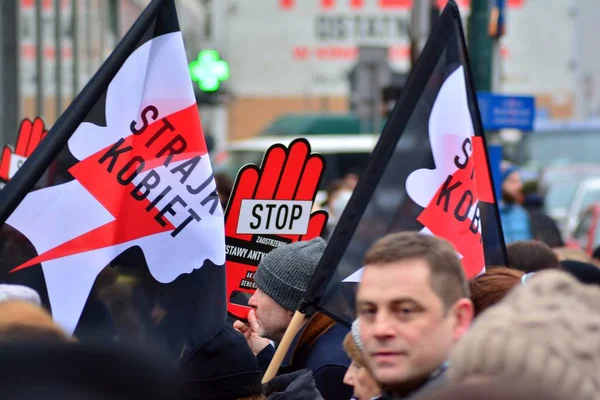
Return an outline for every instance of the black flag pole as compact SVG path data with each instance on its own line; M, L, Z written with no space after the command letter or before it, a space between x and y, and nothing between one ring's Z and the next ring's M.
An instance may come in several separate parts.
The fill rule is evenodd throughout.
M139 17L111 54L51 128L46 137L0 193L0 224L4 224L22 200L38 181L52 162L64 148L72 134L82 122L92 109L108 85L113 79L123 64L134 50L146 32L149 26L156 18L161 8L167 0L152 0Z

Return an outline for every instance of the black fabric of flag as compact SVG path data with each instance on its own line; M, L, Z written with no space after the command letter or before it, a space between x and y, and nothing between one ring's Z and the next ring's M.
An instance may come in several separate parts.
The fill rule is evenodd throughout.
M0 282L26 285L36 289L57 323L81 340L118 340L170 355L174 361L188 356L218 332L226 321L224 224L196 104L173 0L152 0L107 60L52 128L42 142L0 194Z
M330 240L305 297L306 302L349 326L354 318L354 300L356 288L361 275L365 253L376 240L389 233L401 231L417 231L442 237L451 241L460 255L467 275L473 277L484 270L485 265L503 265L506 257L498 212L492 188L483 130L476 102L459 12L455 3L451 0L444 10L418 61L412 70L402 94L372 154L369 162Z

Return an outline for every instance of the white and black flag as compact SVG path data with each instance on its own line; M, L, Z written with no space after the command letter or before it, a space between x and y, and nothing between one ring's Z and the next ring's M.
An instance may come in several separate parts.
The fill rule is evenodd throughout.
M354 299L356 283L360 281L364 256L368 248L378 239L389 233L401 231L414 231L447 239L453 244L463 264L467 276L471 278L484 271L486 265L505 265L505 252L500 222L491 179L484 134L478 110L458 8L451 0L442 13L439 20L410 76L364 172L330 240L307 292L305 305L312 305L349 326L354 318Z
M193 350L220 329L226 321L225 284L225 247L223 213L219 202L191 81L182 37L173 0L152 0L107 60L55 124L14 177L0 193L1 251L0 282L24 284L37 290L57 323L80 338L88 335L114 337L141 343L145 340L170 352L174 358L179 358L183 349Z

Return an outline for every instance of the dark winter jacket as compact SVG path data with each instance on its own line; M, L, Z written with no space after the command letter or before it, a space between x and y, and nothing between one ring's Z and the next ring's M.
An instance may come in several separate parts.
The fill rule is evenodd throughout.
M446 373L448 364L444 364L443 366L436 370L424 384L410 393L408 394L400 395L391 391L386 391L382 397L382 400L416 400L420 398L424 395L428 394L442 386L446 384L447 378Z
M534 239L541 241L552 247L561 247L565 246L559 229L555 221L544 212L544 205L543 198L536 194L531 194L526 196L523 205L529 214L531 229Z
M303 400L305 399L324 400L317 388L314 379L310 370L300 370L295 372L278 376L273 379L269 382L263 385L263 394L270 400Z
M279 373L287 373L305 369L312 371L317 388L325 400L349 400L352 395L352 388L343 383L344 376L350 364L350 360L343 350L343 340L349 330L323 314L318 313L309 320L296 336L280 368ZM267 368L275 352L273 346L268 346L256 356L263 371Z
M528 209L530 219L531 229L532 230L534 239L541 241L551 247L562 247L566 245L563 240L559 229L557 226L555 221L541 210Z

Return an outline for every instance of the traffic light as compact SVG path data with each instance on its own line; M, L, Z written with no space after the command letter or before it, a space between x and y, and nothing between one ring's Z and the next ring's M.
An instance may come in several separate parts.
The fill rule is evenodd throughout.
M196 60L192 61L189 65L190 76L193 81L197 82L199 89L205 92L216 92L219 88L222 82L226 81L229 77L229 64L225 61L221 59L219 54L216 50L208 49L200 51Z

